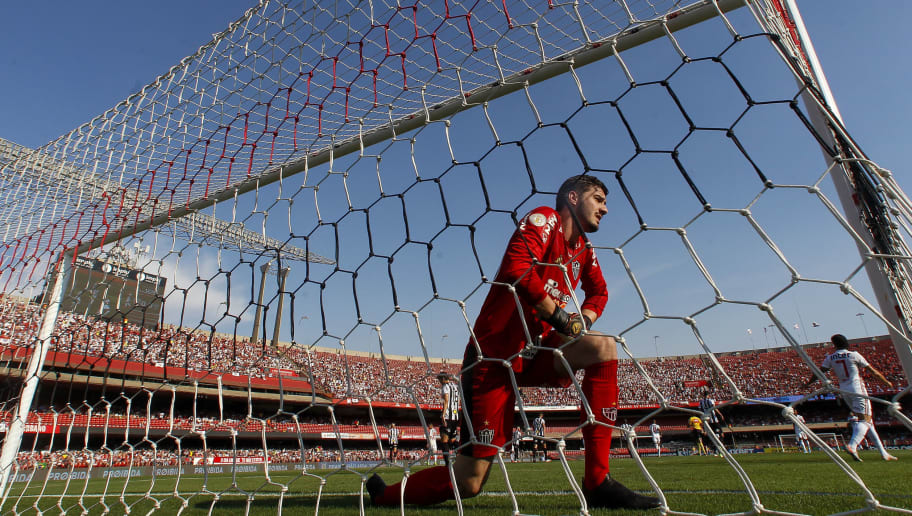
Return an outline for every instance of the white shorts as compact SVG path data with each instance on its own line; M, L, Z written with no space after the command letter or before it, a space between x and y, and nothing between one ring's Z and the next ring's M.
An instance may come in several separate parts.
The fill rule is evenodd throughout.
M856 394L842 393L842 397L852 412L857 414L872 415L872 409L870 401L866 398Z
M656 445L660 444L661 440L662 439L658 436L654 436L653 435L652 440Z

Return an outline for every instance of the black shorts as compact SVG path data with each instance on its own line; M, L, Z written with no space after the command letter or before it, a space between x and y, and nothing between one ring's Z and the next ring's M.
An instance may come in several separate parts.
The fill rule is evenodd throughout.
M447 437L449 441L454 441L457 437L457 432L459 425L459 421L454 419L453 420L444 420L444 423L441 427L441 435Z
M694 429L691 431L692 439L693 437L695 443L701 442L702 440L703 432L699 430Z

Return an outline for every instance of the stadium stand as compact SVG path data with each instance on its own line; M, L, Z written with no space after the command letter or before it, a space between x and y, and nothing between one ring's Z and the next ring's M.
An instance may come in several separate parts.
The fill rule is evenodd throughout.
M329 398L370 398L387 402L437 406L439 386L435 376L441 369L455 375L460 370L458 361L428 363L423 359L389 358L384 362L372 354L287 345L276 348L216 333L169 327L153 331L128 323L109 322L71 313L59 315L57 336L51 347L56 352L49 360L54 366L78 369L100 368L94 358L123 361L122 370L152 376L169 368L214 380L218 375L243 387L250 381L264 388L278 389L280 376L283 380L283 389L304 392L313 391ZM748 398L768 398L799 393L809 371L793 349L780 348L767 350L720 353L716 358ZM715 374L698 355L640 360L660 391L673 403L688 403L698 398L700 391L714 385L712 396L723 400L726 396L720 382L712 382ZM38 305L4 301L0 305L0 359L7 361L25 361L30 344L25 336L34 334L40 312ZM907 383L888 338L853 343L857 349L897 386ZM630 360L622 360L619 366L622 406L654 405L658 400ZM551 407L579 406L579 400L574 389L524 388L522 393L525 405ZM809 345L804 350L818 363L828 349L821 345ZM890 394L878 384L871 384L872 395ZM397 382L394 386L385 385L383 379L388 377Z

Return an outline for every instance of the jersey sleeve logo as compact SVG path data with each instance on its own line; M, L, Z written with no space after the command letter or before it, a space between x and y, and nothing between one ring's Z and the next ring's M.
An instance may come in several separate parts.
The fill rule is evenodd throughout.
M519 232L525 232L528 226L536 228L535 231L539 234L541 239L544 243L548 242L552 231L557 225L557 216L553 214L549 216L537 211L533 211L522 218L519 225Z
M529 217L529 222L534 226L539 227L543 227L546 223L547 219L544 214L538 213L532 213Z

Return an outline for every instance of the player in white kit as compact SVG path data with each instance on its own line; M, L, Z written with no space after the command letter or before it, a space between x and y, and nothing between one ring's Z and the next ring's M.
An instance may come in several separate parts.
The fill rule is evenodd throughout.
M427 463L436 466L437 464L437 455L438 453L437 440L439 437L439 432L434 425L429 425L428 434L428 458Z
M810 453L811 449L809 442L809 437L797 423L793 425L796 438L796 440L804 453ZM796 414L796 418L801 424L805 423L805 420L803 416L799 414Z
M838 378L842 396L852 412L859 420L854 426L850 440L845 449L853 459L860 462L861 460L857 453L857 446L866 435L870 435L885 461L899 460L886 451L874 427L873 420L873 413L870 400L866 398L868 393L860 373L861 369L865 369L888 388L892 388L892 383L879 371L868 363L862 355L855 351L848 350L848 341L842 334L836 334L831 337L831 342L836 349L824 359L821 365L821 371L826 372L832 369ZM817 378L813 374L804 387L810 386Z
M660 427L654 419L649 428L651 434L652 440L657 450L658 456L661 456L661 431Z

